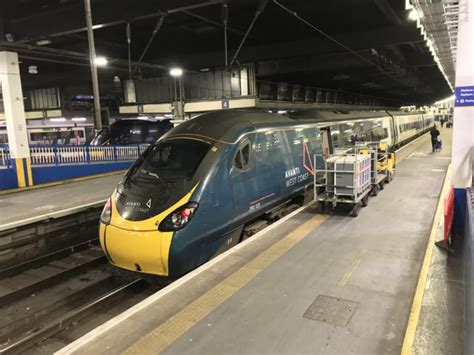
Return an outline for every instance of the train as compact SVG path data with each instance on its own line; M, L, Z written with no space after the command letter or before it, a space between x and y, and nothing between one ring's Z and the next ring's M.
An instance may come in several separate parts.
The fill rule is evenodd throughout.
M117 145L148 144L152 143L162 135L174 127L170 119L130 118L117 119L109 126L104 128L95 134L94 124L92 119L83 117L67 118L61 118L55 118L39 120L27 120L27 132L29 145L83 145L88 144L96 146L101 145ZM0 144L8 144L8 139L7 132L5 123L0 124Z
M119 145L142 144L148 144L152 143L173 127L173 125L170 119L130 118L125 118L123 119L117 120L108 127L105 127L97 133L90 143L92 145Z
M84 144L89 143L94 136L94 128L92 120L87 118L78 117L72 119L58 118L39 120L27 120L27 134L29 145ZM8 144L8 139L5 121L0 126L0 144Z
M256 221L278 219L280 211L292 209L312 199L314 170L323 166L323 152L344 149L365 139L385 141L392 150L429 130L432 125L430 116L421 113L385 112L347 112L312 110L286 116L256 111L229 111L209 112L182 123L165 134L147 149L126 173L106 203L100 218L100 244L110 263L123 269L164 278L176 279L247 238ZM314 154L322 157L313 167Z

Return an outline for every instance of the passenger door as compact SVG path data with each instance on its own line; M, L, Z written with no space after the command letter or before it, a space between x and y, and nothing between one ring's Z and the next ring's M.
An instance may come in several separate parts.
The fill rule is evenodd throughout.
M248 138L244 138L239 144L234 154L232 162L232 166L230 171L232 184L232 189L234 205L234 220L238 220L245 219L254 212L255 207L250 208L258 195L257 182L255 174L255 148L254 150L255 140L254 136Z

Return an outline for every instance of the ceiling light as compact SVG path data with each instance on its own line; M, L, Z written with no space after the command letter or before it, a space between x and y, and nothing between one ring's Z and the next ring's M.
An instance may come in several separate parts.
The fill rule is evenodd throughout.
M417 21L419 19L419 15L417 11L414 9L412 9L409 13L408 18L412 21Z
M83 117L74 117L76 118L72 118L72 121L78 122L82 122L87 120L87 118Z
M52 43L51 40L45 39L41 40L36 41L36 45L41 46L48 45Z
M175 77L179 77L182 76L183 72L184 71L180 68L171 68L169 72L171 76Z
M5 33L5 37L8 42L14 42L15 40L15 38L13 34L9 33Z
M62 122L66 121L66 118L62 117L58 118L50 118L49 120L52 122Z
M95 65L99 67L103 67L107 65L108 64L108 60L104 57L102 56L98 56L100 57L96 57L95 62L94 60Z
M36 65L31 65L29 66L28 67L28 73L31 74L38 74L38 69Z

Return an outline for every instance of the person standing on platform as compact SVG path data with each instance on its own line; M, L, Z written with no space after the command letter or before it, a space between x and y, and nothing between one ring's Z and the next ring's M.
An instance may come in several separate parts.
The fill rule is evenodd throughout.
M436 125L434 125L431 130L430 133L431 137L432 151L435 152L436 144L438 140L439 139L437 139L440 134L439 130L438 130Z

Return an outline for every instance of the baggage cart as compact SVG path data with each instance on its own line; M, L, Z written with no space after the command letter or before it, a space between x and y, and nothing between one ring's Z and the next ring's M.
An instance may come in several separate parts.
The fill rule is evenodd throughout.
M334 209L340 204L351 205L351 210L350 215L355 217L358 215L360 206L367 206L368 202L368 196L372 188L371 169L371 160L370 155L361 153L357 148L354 153L336 154L332 155L324 161L324 169L318 169L316 164L318 155L314 155L314 164L315 168L314 181L314 198L320 211L323 212L326 207L330 207Z

